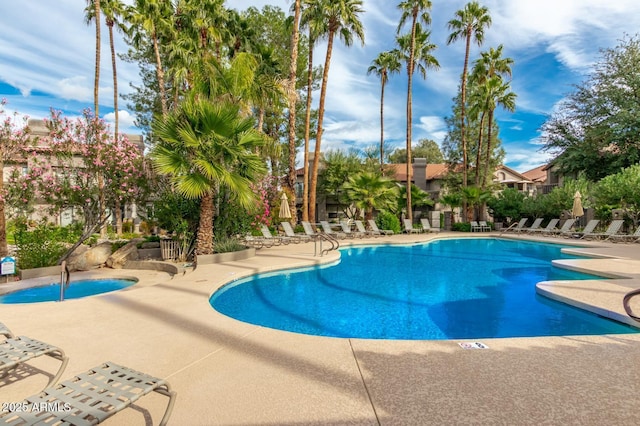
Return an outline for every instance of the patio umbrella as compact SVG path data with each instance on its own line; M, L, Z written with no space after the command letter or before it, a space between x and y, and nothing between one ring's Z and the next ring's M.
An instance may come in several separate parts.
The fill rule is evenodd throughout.
M291 212L288 203L288 198L286 194L287 193L283 193L281 197L281 201L279 213L279 217L283 219L290 219L291 217Z
M584 215L584 212L581 201L581 195L579 191L576 191L574 198L572 210L572 216L575 218L580 217Z

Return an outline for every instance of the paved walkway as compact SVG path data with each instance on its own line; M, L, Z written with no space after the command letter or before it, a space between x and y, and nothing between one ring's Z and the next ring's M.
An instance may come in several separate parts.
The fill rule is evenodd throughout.
M208 297L225 282L257 272L337 260L336 252L322 258L313 257L314 244L308 243L259 250L257 256L246 261L199 267L181 277L146 271L96 271L81 275L140 276L142 284L116 293L59 303L24 305L0 305L0 319L18 335L27 335L62 347L70 358L63 380L108 360L166 378L179 394L170 425L403 425L482 424L529 425L539 424L636 425L640 408L640 334L530 338L484 339L487 350L463 350L456 341L394 341L332 338L294 334L243 323L217 313L209 306ZM598 255L625 258L570 261L571 267L594 269L630 278L589 282L572 291L570 283L544 284L546 292L620 314L622 294L630 288L640 287L640 245L590 243L581 249ZM0 402L17 402L41 389L58 366L56 360L36 359L0 381ZM158 424L167 398L152 394L105 423L112 425ZM428 240L434 236L413 234L373 239L368 242L409 243Z

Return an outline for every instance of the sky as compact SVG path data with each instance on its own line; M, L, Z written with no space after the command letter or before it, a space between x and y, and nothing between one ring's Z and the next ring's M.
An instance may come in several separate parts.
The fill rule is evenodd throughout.
M614 48L625 35L635 36L640 28L640 3L636 0L482 0L481 4L489 8L493 23L486 32L483 46L472 45L470 61L477 59L481 51L504 44L504 56L514 59L511 87L517 96L515 113L496 110L502 143L506 152L505 165L522 172L546 163L551 157L540 149L540 127L562 99L584 80L600 56L601 49ZM6 110L37 118L47 117L51 108L62 111L67 117L79 116L83 109L92 107L95 54L95 29L84 22L85 0L21 0L20 5L7 1L0 1L0 97L7 100ZM365 46L356 41L348 48L336 39L329 75L322 150L364 148L378 145L380 138L380 80L365 71L380 52L394 48L396 31L400 15L396 0L363 0L364 13L361 17L365 31ZM446 134L445 118L451 115L452 99L457 93L464 57L464 41L447 45L448 21L466 4L465 0L432 0L431 41L438 46L434 54L440 64L439 70L429 70L425 81L417 73L414 78L413 107L413 142L427 137L441 143ZM392 76L385 90L385 141L392 148L405 146L407 77L405 72ZM102 25L103 53L100 70L100 115L113 124L113 84L106 26ZM121 93L128 93L139 80L137 65L118 61L118 86ZM240 10L272 4L288 11L293 0L227 0L227 6ZM134 116L124 100L119 99L120 130L127 133L141 133L133 124ZM324 61L327 43L319 43L314 52L316 62ZM116 33L116 52L125 52L127 47L120 35Z

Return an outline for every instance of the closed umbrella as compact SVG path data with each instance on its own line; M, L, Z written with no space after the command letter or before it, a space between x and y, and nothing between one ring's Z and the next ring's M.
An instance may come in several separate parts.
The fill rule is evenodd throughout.
M575 218L580 217L584 215L584 212L581 201L581 195L579 191L576 191L574 198L572 210L572 216Z
M290 219L291 217L291 212L288 203L288 198L286 194L287 193L283 193L281 197L281 201L279 213L279 217L283 219Z

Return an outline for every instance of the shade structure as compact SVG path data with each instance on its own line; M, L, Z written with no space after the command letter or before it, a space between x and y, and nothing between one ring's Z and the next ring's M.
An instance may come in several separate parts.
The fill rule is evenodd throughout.
M581 195L579 191L576 191L574 198L572 210L572 216L575 218L580 217L584 215L584 212L581 201Z
M291 213L288 202L288 198L286 194L287 193L283 193L281 197L281 201L279 213L279 217L282 219L287 219L291 218Z

